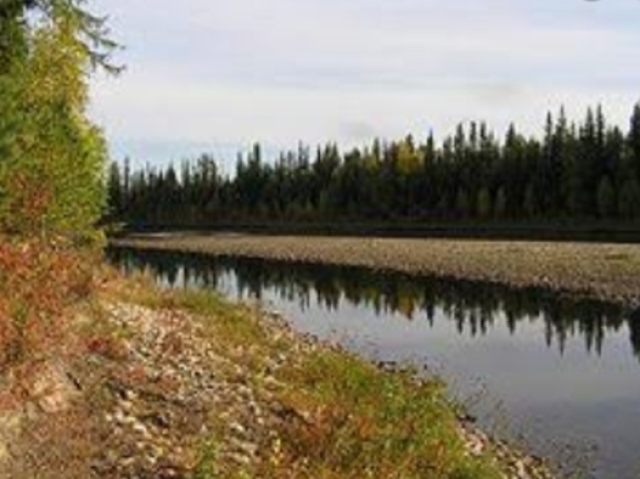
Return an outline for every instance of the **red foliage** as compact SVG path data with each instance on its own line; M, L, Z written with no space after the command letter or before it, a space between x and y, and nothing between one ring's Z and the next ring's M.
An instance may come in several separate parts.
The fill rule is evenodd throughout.
M0 244L0 371L30 361L37 361L54 351L66 329L68 319L65 315L65 309L80 297L91 290L91 279L90 262L71 248L51 242L29 241L19 243L9 242Z
M43 221L50 206L52 195L47 181L43 181L43 173L36 169L25 171L17 171L5 178L7 192L9 192L11 216L3 219L9 224L3 225L9 229L28 233L34 233L40 230Z
M123 339L106 336L97 336L88 339L86 347L88 353L98 355L112 360L119 361L126 360L129 356L129 349L126 343Z

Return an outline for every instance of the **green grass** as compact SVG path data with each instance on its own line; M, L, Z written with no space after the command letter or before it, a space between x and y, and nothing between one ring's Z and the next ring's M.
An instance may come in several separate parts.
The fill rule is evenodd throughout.
M216 353L243 367L243 378L237 378L238 372L220 370L219 374L228 374L257 391L256 397L265 402L265 410L273 409L274 402L281 414L269 421L259 444L258 463L241 468L225 459L219 452L225 440L225 420L212 413L209 436L201 447L195 479L262 477L266 478L358 478L494 479L501 476L496 461L489 457L472 458L468 455L460 437L454 406L446 397L443 384L438 381L417 381L410 372L387 372L344 352L325 346L313 346L284 331L282 327L251 308L229 304L216 295L198 291L160 292L142 289L136 294L129 291L129 296L150 307L185 310L197 316ZM268 367L275 357L287 357L276 369ZM266 375L273 380L267 384Z
M305 422L295 421L284 425L280 434L287 469L296 471L295 477L388 478L495 478L499 474L486 460L470 459L466 454L457 430L457 423L451 406L446 399L442 384L435 382L418 382L408 373L383 372L360 360L336 351L318 349L300 364L283 371L283 381L290 386L280 397L282 403L312 419ZM271 477L278 477L278 469L271 471Z

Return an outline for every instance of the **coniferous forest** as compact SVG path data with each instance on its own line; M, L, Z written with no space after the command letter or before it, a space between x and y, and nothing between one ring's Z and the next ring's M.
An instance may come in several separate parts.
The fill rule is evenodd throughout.
M633 108L628 131L608 124L600 107L588 109L582 122L569 122L562 108L557 115L548 114L542 138L525 137L512 124L501 138L484 123L460 124L452 135L439 142L431 134L421 141L411 136L392 142L376 140L366 147L343 151L333 142L315 149L300 144L296 150L281 153L277 159L265 159L257 143L247 155L238 157L234 175L223 177L214 158L205 154L193 161L183 161L180 165L131 171L129 163L111 165L108 182L109 198L109 219L136 227L212 226L220 222L321 222L344 221L373 222L469 222L510 222L607 220L627 223L640 218L640 107L640 103Z

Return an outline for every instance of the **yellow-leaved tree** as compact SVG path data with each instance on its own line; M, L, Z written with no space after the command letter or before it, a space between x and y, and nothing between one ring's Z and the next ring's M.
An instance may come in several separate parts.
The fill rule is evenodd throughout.
M90 48L90 42L109 47L101 38L101 21L79 8L80 0L51 0L40 14L22 22L26 49L16 49L25 53L13 57L7 72L0 80L0 103L3 113L0 123L0 223L4 231L25 236L60 236L86 239L96 235L95 226L102 212L105 197L103 175L107 157L105 143L101 132L87 117L89 75L97 62L107 57Z
M87 113L89 78L97 65L112 70L108 62L110 50L115 46L106 39L103 20L88 13L82 0L0 0L0 375L7 365L34 364L47 355L55 354L69 317L65 309L78 299L86 297L92 290L94 249L77 248L78 244L97 244L91 240L101 237L96 225L101 215L105 197L103 177L107 158L105 142L101 130L89 120Z

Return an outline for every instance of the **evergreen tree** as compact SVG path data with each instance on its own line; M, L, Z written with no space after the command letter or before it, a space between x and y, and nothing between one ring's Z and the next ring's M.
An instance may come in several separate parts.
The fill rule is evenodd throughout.
M125 192L123 186L123 181L119 166L117 162L112 162L110 166L107 182L107 194L109 209L107 213L107 217L113 220L116 220L120 218L124 211L125 201Z
M536 199L536 194L534 184L530 183L527 187L525 193L523 208L527 218L531 219L537 216L538 210Z
M615 191L614 190L613 185L609 177L605 176L600 182L597 195L598 207L598 213L601 218L610 218L615 215L616 205Z
M0 77L9 74L15 63L23 60L27 53L27 40L24 26L25 20L24 15L27 4L22 0L3 0L0 3ZM29 2L30 5L36 2Z
M640 184L636 178L630 178L625 181L620 192L618 206L619 215L626 219L637 219L640 215Z
M490 217L492 210L491 197L489 189L487 187L483 187L478 194L477 207L477 213L478 217L482 219L486 219Z
M502 187L498 190L494 207L494 216L497 218L502 219L505 217L507 209L507 201L506 196L505 189L506 188Z
M628 140L632 160L633 168L637 176L640 172L640 102L634 106L631 118Z
M455 206L457 215L461 218L465 218L469 215L470 211L470 203L468 193L462 188L460 188L457 193L456 198Z

